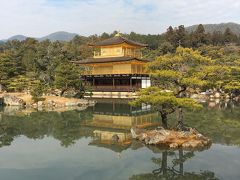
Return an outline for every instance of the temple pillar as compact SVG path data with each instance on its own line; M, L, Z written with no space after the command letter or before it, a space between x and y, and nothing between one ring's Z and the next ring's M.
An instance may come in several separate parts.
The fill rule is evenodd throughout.
M132 77L130 75L130 90L133 91L132 84Z
M93 89L95 89L95 78L93 76Z
M115 80L113 76L112 83L112 89L115 89Z

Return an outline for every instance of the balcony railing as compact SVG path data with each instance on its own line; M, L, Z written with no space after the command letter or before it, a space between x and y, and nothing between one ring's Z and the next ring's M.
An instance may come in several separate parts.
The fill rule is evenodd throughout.
M123 50L123 52L121 54L111 53L104 54L104 55L100 52L94 51L94 58L109 57L120 57L124 56L131 57L142 58L142 52L138 51L131 51Z
M142 53L137 51L130 52L126 51L124 51L123 55L124 53L124 56L134 57L138 58L142 58Z

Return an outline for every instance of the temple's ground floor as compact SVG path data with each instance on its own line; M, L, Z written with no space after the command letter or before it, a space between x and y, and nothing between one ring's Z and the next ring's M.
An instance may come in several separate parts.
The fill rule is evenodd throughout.
M134 92L142 88L145 88L150 86L151 85L150 78L148 75L131 75L125 74L127 75L98 75L90 76L92 75L86 76L82 76L83 79L86 84L91 86L93 92Z

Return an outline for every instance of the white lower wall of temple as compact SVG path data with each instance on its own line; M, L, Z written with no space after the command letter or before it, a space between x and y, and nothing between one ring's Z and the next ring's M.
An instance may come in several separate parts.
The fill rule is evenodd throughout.
M142 88L147 88L151 86L151 82L150 79L142 79L141 82Z

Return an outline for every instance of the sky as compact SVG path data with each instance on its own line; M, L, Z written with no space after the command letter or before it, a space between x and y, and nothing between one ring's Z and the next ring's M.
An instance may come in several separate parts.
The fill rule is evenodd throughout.
M57 31L66 31L83 35L100 34L104 32L110 33L117 30L123 33L128 33L132 31L144 34L158 34L164 32L170 25L175 26L183 25L187 26L195 24L230 22L240 23L240 0L0 0L0 39L5 39L17 34L21 34L30 37L41 37Z

